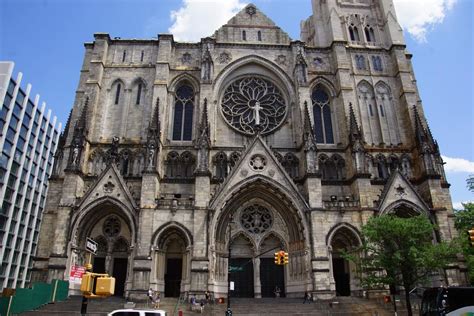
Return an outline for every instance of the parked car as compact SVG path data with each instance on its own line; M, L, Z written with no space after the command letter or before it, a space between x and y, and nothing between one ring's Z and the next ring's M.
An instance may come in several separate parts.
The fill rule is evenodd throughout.
M115 310L108 314L108 316L166 316L166 312L163 310L145 310L125 309L121 309L119 310Z
M474 312L474 287L439 287L437 288L430 288L424 291L420 311L420 316L444 316L472 315Z

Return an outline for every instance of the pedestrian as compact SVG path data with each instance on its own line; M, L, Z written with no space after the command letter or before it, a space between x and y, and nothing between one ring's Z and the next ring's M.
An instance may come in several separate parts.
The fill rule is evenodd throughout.
M277 286L275 286L274 293L276 298L279 298L280 296L281 291L279 287Z
M310 293L306 291L304 295L304 299L303 303L304 305L307 301L310 305L312 301L312 297Z
M209 291L206 291L205 294L206 304L209 304L210 302L210 295Z
M204 304L204 300L202 299L201 298L200 305L200 309L201 315L203 312Z
M154 294L153 301L153 307L154 309L158 309L160 304L161 298L160 299L160 294L157 290Z
M149 298L149 301L153 307L153 300L154 292L150 287L147 293L147 297Z

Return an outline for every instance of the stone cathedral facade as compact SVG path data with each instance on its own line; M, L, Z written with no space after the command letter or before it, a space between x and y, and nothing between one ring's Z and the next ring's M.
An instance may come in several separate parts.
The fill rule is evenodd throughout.
M35 280L68 279L73 266L85 264L85 238L90 237L99 243L99 251L93 260L94 272L107 272L116 278L116 294L132 298L143 297L149 287L171 297L186 293L202 294L207 289L216 297L226 297L228 269L242 267L229 275L235 283L234 297L272 297L276 285L286 297L301 297L306 290L318 297L361 294L353 265L340 256L341 252L361 244L360 228L370 217L390 213L402 216L425 215L440 227L433 235L435 240L451 239L454 233L452 203L438 146L425 120L412 66L391 0L312 0L313 15L301 23L301 40L293 40L251 3L213 34L197 43L177 43L169 33L145 40L113 38L103 33L95 34L93 43L85 43L85 55L74 105L67 125L61 137L43 220L33 274ZM464 276L458 266L451 266L439 277L444 284L460 283ZM283 267L273 264L273 253L280 248L289 253L289 264ZM71 291L77 290L78 285L71 282Z

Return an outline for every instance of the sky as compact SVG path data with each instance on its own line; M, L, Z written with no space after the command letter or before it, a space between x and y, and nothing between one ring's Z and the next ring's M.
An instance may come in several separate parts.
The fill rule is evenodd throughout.
M84 54L84 42L93 42L93 33L104 32L109 33L111 37L150 39L161 33L173 33L175 40L197 42L202 37L209 36L250 1L236 0L0 0L0 60L15 61L14 77L19 72L23 72L23 83L32 83L32 94L39 94L41 98L64 125L74 100ZM466 178L474 172L474 120L473 41L474 0L394 0L398 18L404 30L408 51L414 55L412 60L425 114L433 134L440 146L455 208L461 208L461 202L474 201L474 194L466 189ZM294 39L299 39L299 22L311 15L311 0L252 0L254 4Z

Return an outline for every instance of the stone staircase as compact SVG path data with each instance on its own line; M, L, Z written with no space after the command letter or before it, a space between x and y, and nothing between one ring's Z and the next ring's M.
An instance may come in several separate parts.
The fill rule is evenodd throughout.
M251 316L266 315L279 315L283 316L300 315L317 316L330 315L387 316L394 314L391 304L384 304L378 300L370 300L354 297L338 297L331 300L319 300L310 304L303 304L303 299L281 298L264 298L260 299L236 298L231 298L231 308L234 316L245 315ZM81 303L81 296L72 296L66 301L53 304L48 304L35 311L31 311L19 314L23 316L36 315L41 316L72 315L80 315ZM112 297L105 299L90 299L88 306L88 315L95 316L102 316L114 310L124 308L126 300L122 298ZM190 304L180 304L177 310L182 311L182 316L191 315L214 315L224 316L227 307L227 304L210 304L205 306L202 314L196 311L191 311ZM177 302L177 298L162 298L159 309L165 310L168 316L173 316ZM150 308L146 302L136 303L135 309L141 309ZM399 307L398 315L406 315L406 312Z

